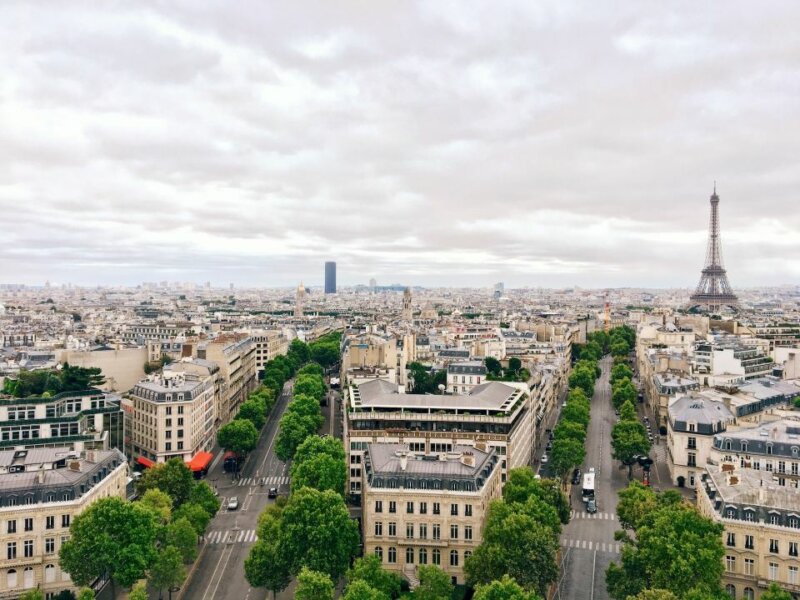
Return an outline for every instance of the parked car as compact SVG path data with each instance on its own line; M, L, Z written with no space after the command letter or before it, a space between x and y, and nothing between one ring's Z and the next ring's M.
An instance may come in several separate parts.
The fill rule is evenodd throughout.
M545 464L548 462L548 458L547 454L544 454L541 459L541 463L544 464Z
M596 500L592 499L590 499L587 504L587 512L592 514L597 512L598 509L597 506Z
M581 474L582 476L581 469L577 468L573 470L572 477L572 485L576 485L580 484L581 480Z
M237 510L239 506L239 502L237 497L234 497L230 498L227 505L227 509L230 511L235 510Z
M268 498L277 498L278 494L278 488L276 487L270 487L268 491Z
M548 441L548 442L545 449L547 452L551 451L552 447L552 442Z

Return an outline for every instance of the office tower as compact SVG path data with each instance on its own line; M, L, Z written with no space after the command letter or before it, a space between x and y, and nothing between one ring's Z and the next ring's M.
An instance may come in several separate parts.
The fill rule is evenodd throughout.
M336 262L329 261L325 263L325 285L324 290L325 294L331 294L336 293Z

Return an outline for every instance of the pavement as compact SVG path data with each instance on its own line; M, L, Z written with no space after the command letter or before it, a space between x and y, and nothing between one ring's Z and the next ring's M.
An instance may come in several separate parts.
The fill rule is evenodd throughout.
M274 444L279 429L278 423L291 397L291 381L285 386L262 431L257 448L249 455L237 479L222 470L222 460L215 460L206 478L207 482L216 488L223 506L209 525L205 538L205 549L182 597L187 600L265 600L269 593L262 588L251 588L244 576L244 561L257 538L256 533L258 518L266 506L275 501L267 498L268 488L277 486L281 495L289 495L289 478L288 465L278 459L274 452ZM230 498L236 496L240 504L239 510L229 511L225 508ZM294 592L289 588L277 596L277 600L291 600ZM265 485L261 487L260 480L263 476L267 478Z

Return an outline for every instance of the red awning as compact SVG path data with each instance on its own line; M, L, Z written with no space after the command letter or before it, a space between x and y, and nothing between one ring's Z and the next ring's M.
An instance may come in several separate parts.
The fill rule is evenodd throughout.
M208 452L201 451L196 454L188 464L189 468L194 472L201 471L207 469L213 458L213 454Z
M137 462L147 468L153 467L155 464L154 462L142 456L138 456L140 457L137 457Z

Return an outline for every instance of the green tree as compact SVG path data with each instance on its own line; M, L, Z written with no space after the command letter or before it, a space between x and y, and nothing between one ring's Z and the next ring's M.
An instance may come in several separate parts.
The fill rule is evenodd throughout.
M273 592L273 599L278 592L284 590L291 580L290 566L285 555L281 550L276 540L259 537L256 543L252 546L244 565L246 578L249 584L254 587L262 587Z
M168 588L179 587L183 582L186 577L186 570L183 564L180 552L174 546L166 546L158 555L150 570L149 579L152 586L159 590L159 598L163 598L163 589Z
M312 362L305 365L297 371L296 376L299 377L302 375L317 375L321 377L324 375L324 371L322 367L317 363Z
M643 485L637 481L632 481L627 487L619 492L619 500L617 506L617 511L618 519L623 528L635 530L643 524L645 519L655 511L658 506L656 494L651 488Z
M521 360L516 357L510 357L509 360L509 365L508 369L514 373L518 373L522 366Z
M622 405L619 410L620 415L620 419L626 421L638 421L636 410L634 406L630 401L625 401Z
M218 430L217 439L219 445L225 449L241 455L245 455L255 449L257 445L259 434L258 430L251 421L241 419L232 421L223 426Z
M582 359L597 361L603 356L603 349L600 344L594 341L590 341L581 348L580 357Z
M644 590L631 598L634 600L680 600L671 591L662 589L651 589L649 590Z
M334 586L332 580L327 574L311 570L305 567L300 572L298 576L298 581L294 596L295 600L333 600Z
M294 396L306 395L316 399L319 403L325 395L326 389L323 379L320 375L305 374L303 375L298 375L295 381L293 390Z
M479 585L476 589L472 600L541 600L541 598L532 592L527 592L512 578L505 574L502 579L493 581L489 584Z
M287 412L314 419L317 423L317 428L322 424L323 420L321 413L321 409L319 401L315 398L311 396L300 394L296 394L287 408Z
M487 523L484 533L484 540L466 562L465 567L468 582L472 585L488 584L506 574L510 575L524 588L529 591L535 591L544 596L548 587L558 576L558 566L555 559L558 546L558 541L552 529L525 514L512 514L500 522ZM497 503L490 505L490 521L494 510L498 510Z
M139 582L134 585L129 595L129 600L149 600L149 595L147 591L146 586L144 583Z
M792 594L780 588L777 584L772 582L766 592L762 593L761 600L792 600L793 597Z
M590 419L589 410L585 407L576 402L572 403L568 403L566 407L562 411L562 420L578 424L585 428L588 427Z
M140 495L144 495L148 489L158 489L168 494L171 499L174 508L180 507L188 498L195 484L193 473L181 458L172 458L165 462L146 469L137 484L137 491Z
M440 568L434 565L420 565L418 571L419 585L414 591L413 596L414 600L448 600L451 598L454 588L449 575Z
M325 367L330 367L339 362L340 356L340 352L338 343L325 343L317 344L316 342L311 345L311 356L314 361Z
M484 363L486 367L488 373L494 376L500 376L502 370L502 366L499 360L495 358L490 356L485 358Z
M723 526L699 514L695 508L685 503L661 506L637 528L635 540L627 539L623 547L621 564L612 563L607 570L606 579L609 594L617 600L622 600L646 590L655 588L667 590L682 598L692 591L716 594L720 587L725 552L722 543Z
M348 585L343 596L343 600L391 600L391 597L369 585L365 580L356 580Z
M183 517L167 525L165 538L167 546L173 546L179 551L184 562L187 563L194 561L197 556L197 534L195 528L187 518Z
M611 371L610 377L610 381L612 385L618 381L626 378L630 380L633 378L633 372L625 363L619 363L614 365Z
M532 495L555 509L561 524L568 524L571 510L569 500L563 492L559 483L551 479L537 479L531 467L518 467L509 471L506 483L502 490L504 502L509 503L525 504Z
M211 519L212 515L209 515L201 505L189 502L187 502L174 511L172 517L174 522L184 518L189 521L198 536L202 536L205 532Z
M99 499L75 518L70 529L71 537L63 543L59 553L61 568L66 571L77 585L88 585L100 576L109 575L112 586L112 596L116 597L116 583L128 588L143 576L155 557L156 520L152 512L134 503L128 503L117 497Z
M587 369L583 368L575 368L570 375L568 382L570 388L580 388L588 398L592 397L594 393L595 374Z
M374 555L367 555L357 559L347 574L347 579L349 583L348 589L357 582L363 582L389 599L396 597L400 594L402 582L400 576L395 573L386 570L382 568L382 562L380 558Z
M585 441L587 433L585 428L579 423L572 421L562 419L558 424L553 431L554 439L570 439L575 440L583 444Z
M613 356L627 356L630 352L630 348L624 340L619 341L614 343L610 346L610 351Z
M249 421L254 425L257 430L261 430L266 422L266 405L263 401L256 399L249 399L241 405L238 413L235 419L244 419Z
M157 488L152 488L145 491L144 495L139 499L139 505L151 511L157 518L158 522L165 524L170 520L173 502L169 495Z
M634 403L636 398L636 390L629 379L625 378L617 382L612 389L612 404L618 411L625 402L629 402Z
M188 501L190 503L199 505L212 517L219 511L221 504L219 499L210 485L204 481L200 481L195 484L190 493Z
M647 437L645 427L637 421L627 421L623 420L616 423L612 429L612 452L613 458L628 466L628 478L632 478L632 468L635 461L634 457L640 455L648 455L651 445Z
M22 594L19 598L19 600L45 600L44 594L41 589L36 588L27 591Z
M291 468L291 478L292 488L296 490L302 487L311 487L322 491L329 489L344 495L347 473L347 464L343 446L340 440L328 436L322 437L312 435L305 438L295 453Z
M306 343L298 339L293 339L289 346L288 354L295 357L299 364L306 364L310 359L310 351Z
M293 493L282 512L280 531L280 548L285 554L294 574L303 566L328 574L336 581L348 568L351 558L356 554L360 540L357 525L350 517L348 510L341 496L330 490L322 492L309 488L303 488Z
M76 600L95 600L95 594L93 589L84 587L77 592ZM129 600L136 600L133 596L133 591L129 596Z
M549 459L551 468L556 476L562 479L574 468L583 463L586 454L583 442L570 438L562 438L558 437L554 439L552 448Z

